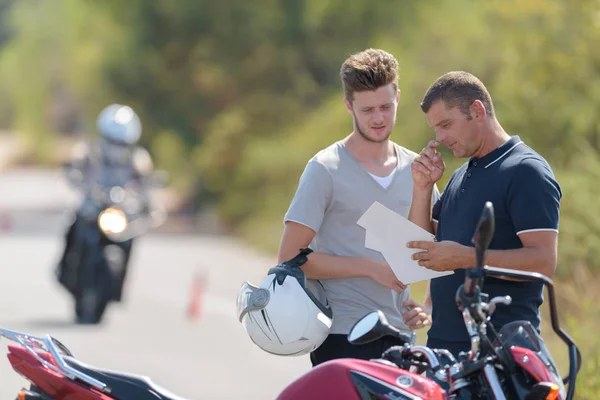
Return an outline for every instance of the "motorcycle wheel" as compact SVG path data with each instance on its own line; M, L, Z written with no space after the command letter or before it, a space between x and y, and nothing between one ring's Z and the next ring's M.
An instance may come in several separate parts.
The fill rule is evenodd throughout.
M76 322L79 324L98 324L101 322L110 298L111 286L111 273L101 249L94 251L82 266L84 268L81 275L81 291L75 300L75 310Z

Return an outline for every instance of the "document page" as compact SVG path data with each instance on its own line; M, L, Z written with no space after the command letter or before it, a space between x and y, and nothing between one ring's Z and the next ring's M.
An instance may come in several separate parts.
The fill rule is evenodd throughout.
M406 247L408 241L434 241L435 236L378 202L374 202L356 223L366 230L365 246L382 254L400 281L406 284L432 279L454 273L453 271L437 272L418 265L418 261L411 259L412 254L424 250L418 249L410 249Z

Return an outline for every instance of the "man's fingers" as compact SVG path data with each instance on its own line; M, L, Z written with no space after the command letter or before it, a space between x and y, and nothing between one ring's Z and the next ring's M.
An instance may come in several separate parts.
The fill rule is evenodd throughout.
M443 171L445 168L446 167L444 162L441 156L441 154L438 154L438 158L434 160L434 165L439 169Z
M416 307L420 306L419 304L412 299L411 300L410 298L403 302L402 307L405 308L412 307Z
M414 329L422 328L423 327L429 325L429 319L427 315L423 312L420 312L410 318L406 319L405 320L406 325Z
M404 291L404 288L398 284L396 283L391 286L391 289L400 294L401 293Z
M399 281L396 281L391 287L391 289L399 293L403 292L406 288L406 285Z
M398 287L399 286L402 290L405 290L406 289L406 285L402 283L402 282L398 280L396 283Z
M440 272L444 271L444 269L439 267L440 266L436 267L431 261L427 260L422 260L418 261L418 263L420 266L428 269L434 271Z
M410 248L415 248L425 250L432 250L435 245L435 243L434 242L424 241L410 241L408 242L407 243L407 247Z
M421 321L420 322L412 326L411 328L415 330L424 328L425 327L429 325L430 323L429 319L425 319Z
M413 161L412 168L414 174L415 170L417 172L419 172L425 175L430 175L432 171L432 170L423 164L417 161L415 161L414 163Z
M420 322L421 319L418 314L416 315L415 315L411 318L405 319L405 324L410 327L412 327L416 325Z
M413 310L408 311L402 315L403 320L408 324L419 315L419 310L415 309L411 309Z
M433 148L434 149L438 147L440 143L440 142L436 140L431 140L433 141L429 141L427 147Z
M421 154L416 157L414 161L423 165L429 170L432 171L436 169L435 160L434 162L433 157L431 157L426 154Z
M441 158L440 154L434 149L436 148L426 147L421 151L420 156L425 156L431 160L433 162L437 161Z
M411 258L414 260L429 260L431 255L430 254L428 251L424 251L420 252L417 252L413 254L412 254Z

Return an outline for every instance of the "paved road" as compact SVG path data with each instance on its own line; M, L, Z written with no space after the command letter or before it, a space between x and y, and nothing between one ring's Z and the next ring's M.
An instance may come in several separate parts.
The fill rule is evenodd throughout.
M0 280L0 326L37 335L52 334L71 349L75 356L88 364L146 375L178 395L192 399L272 399L291 381L309 369L309 358L282 358L269 355L253 345L235 318L235 297L239 287L245 279L257 284L275 260L255 252L230 239L217 236L154 233L143 237L135 248L125 304L108 309L105 323L96 327L73 326L71 300L52 279L52 268L62 248L63 219L59 208L68 194L53 173L15 173L0 178L0 209L12 217L12 230L0 234L0 253L2 257L2 271ZM207 292L203 298L200 319L188 319L186 311L193 278L198 273L207 275ZM12 399L25 381L13 372L1 349L0 354L0 398ZM0 348L5 349L7 341L0 338Z

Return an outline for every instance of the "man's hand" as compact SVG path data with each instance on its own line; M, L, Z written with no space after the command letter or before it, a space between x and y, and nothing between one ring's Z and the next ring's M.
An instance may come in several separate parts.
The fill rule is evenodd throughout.
M413 330L420 329L431 324L431 309L425 305L417 303L413 299L409 299L402 304L402 308L409 308L409 311L401 315L406 325Z
M412 260L418 260L419 265L438 272L447 271L452 271L458 269L474 266L474 252L472 248L450 241L433 242L423 241L412 241L407 243L407 247L425 250L421 252L417 252L412 255Z
M411 169L415 188L422 189L432 186L442 177L445 169L445 164L440 153L436 149L440 143L434 140L429 142L428 144L414 160Z
M385 260L373 260L373 265L369 269L369 277L380 284L395 291L399 293L406 289L406 285L401 282L397 278L395 274L389 265Z

